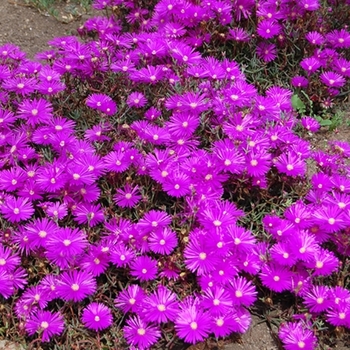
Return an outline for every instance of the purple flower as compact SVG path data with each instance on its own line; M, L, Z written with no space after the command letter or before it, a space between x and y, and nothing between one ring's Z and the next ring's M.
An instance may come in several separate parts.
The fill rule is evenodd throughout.
M315 313L319 313L326 310L331 304L330 300L329 299L329 288L326 286L313 286L310 291L303 295L304 300L304 304L308 307L311 312Z
M157 261L147 256L139 256L130 264L130 268L131 270L130 274L135 277L142 281L146 281L153 280L156 276L158 271L157 266Z
M324 39L323 35L316 31L311 31L306 34L305 39L309 41L311 44L319 46L323 44L325 39Z
M12 279L11 281L10 273L5 270L0 271L0 295L1 295L6 299L11 296L14 292L14 285Z
M307 130L311 132L316 132L320 129L320 125L318 121L314 118L305 116L306 117L302 117L301 121L301 125Z
M25 328L29 335L33 335L36 332L40 334L42 342L46 342L50 341L51 337L54 335L58 335L62 333L64 329L64 321L62 316L59 312L53 313L49 311L38 310L32 315L28 317L30 318L26 321Z
M257 292L255 286L249 281L247 281L244 277L238 276L240 277L233 278L231 281L229 290L231 294L231 299L234 305L241 305L249 307L250 306L256 301L257 297Z
M274 60L277 56L277 50L275 45L270 43L264 42L262 42L257 45L256 50L257 56L266 62L270 62Z
M82 231L78 229L72 229L69 227L64 228L57 228L57 230L49 236L46 242L46 247L47 251L46 255L49 260L54 263L61 268L65 268L69 266L80 254L82 254L88 243L87 240L86 234Z
M272 20L268 19L263 19L258 25L257 31L258 35L265 39L268 39L273 37L277 35L281 32L281 26L276 22Z
M88 203L84 203L86 204L78 204L74 212L74 216L75 216L74 220L78 222L80 224L88 224L89 227L93 227L100 223L104 221L104 214L100 204L95 205Z
M127 288L120 292L118 296L115 300L115 306L120 309L125 313L129 312L129 311L133 312L137 312L142 309L144 300L145 300L146 296L144 291L137 285L129 285Z
M62 299L66 301L74 300L75 302L83 300L86 297L92 295L96 290L96 280L92 276L92 275L84 271L73 270L68 272L63 272L59 279L57 283L57 296Z
M127 103L129 107L141 108L145 106L147 102L146 98L145 98L144 94L143 94L139 92L134 92L130 94L127 99Z
M175 321L175 328L178 336L186 342L193 344L197 342L202 341L208 336L211 331L210 324L210 317L208 313L201 310L198 306L194 305L185 305L178 315Z
M322 66L321 62L316 58L314 57L310 57L302 60L300 64L302 68L308 72L309 73L315 72L317 70Z
M34 213L34 209L32 203L26 198L17 198L13 196L6 196L5 203L0 206L0 210L6 219L13 223L18 222L22 220L28 220Z
M168 227L164 227L164 228L156 230L150 234L148 241L149 243L149 247L153 252L165 255L169 255L174 249L177 245L178 244L178 240L175 232L169 228Z
M306 88L308 85L308 79L302 76L296 75L298 76L294 76L291 80L291 85L298 88Z
M276 292L281 292L289 289L291 281L290 281L292 273L289 270L282 266L276 265L278 264L272 265L273 264L268 265L264 264L260 276L263 284L270 289Z
M287 152L278 157L276 162L275 165L279 171L286 174L286 175L294 177L299 176L304 176L306 172L306 164L304 160L303 160L293 152Z
M302 350L300 349L314 350L316 347L316 337L313 331L309 329L309 327L301 321L297 322L299 323L294 323L290 322L282 324L282 325L279 331L279 336L282 341L284 346L286 350Z
M81 319L85 326L86 327L93 330L98 331L102 330L109 327L113 323L113 319L111 311L108 307L101 303L94 302L88 305L83 311Z
M202 297L201 304L205 310L207 310L211 316L216 316L223 315L229 312L233 305L231 296L229 292L225 288L221 286L217 286L215 287L206 289Z
M121 207L126 207L130 208L136 206L142 197L139 192L139 186L135 185L137 186L132 187L128 184L127 184L122 188L117 189L115 196L113 198L117 205Z
M138 316L134 316L128 319L127 324L123 329L125 337L130 346L136 347L141 350L146 350L148 349L157 342L161 335L159 328L151 325L147 323Z
M328 72L325 72L320 75L320 79L323 83L329 87L342 87L345 85L346 81L344 77L337 73L330 71L326 71Z
M19 104L18 115L19 117L26 120L29 125L34 126L40 123L48 124L48 122L53 115L53 108L51 104L47 101L43 99L38 99L30 100L26 100L22 101L20 105Z
M144 299L142 306L142 316L146 322L155 322L159 324L163 322L174 321L179 311L179 306L176 295L164 286L160 286L150 295Z
M96 109L102 112L107 115L112 115L116 113L117 112L117 108L116 104L112 99L112 98L107 95L103 94L97 94L97 93L89 96L86 101L86 105L91 108Z

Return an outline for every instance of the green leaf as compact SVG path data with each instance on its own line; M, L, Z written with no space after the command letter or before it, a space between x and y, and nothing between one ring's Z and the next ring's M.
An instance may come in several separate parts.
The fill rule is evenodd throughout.
M296 95L297 94L293 95L291 99L292 107L297 111L301 113L305 112L306 108L305 104L303 102L299 97L300 96Z
M325 120L320 120L319 122L321 126L330 126L334 123L332 121L328 119L323 119Z

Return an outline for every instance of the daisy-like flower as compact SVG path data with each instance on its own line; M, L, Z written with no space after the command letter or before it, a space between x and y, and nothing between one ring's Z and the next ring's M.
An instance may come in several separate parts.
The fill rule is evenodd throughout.
M81 318L84 325L86 327L93 330L98 331L108 328L112 324L113 320L111 311L108 307L101 303L94 302L90 304L83 310Z
M250 39L250 34L242 28L236 27L238 28L235 28L229 29L229 38L238 42L248 42Z
M232 332L239 332L241 327L237 327L237 319L238 319L235 313L229 312L223 315L213 316L211 319L211 329L214 334L216 338L229 336Z
M158 253L164 255L169 255L174 249L177 245L178 244L178 240L175 232L169 228L167 227L163 227L162 229L156 230L150 234L148 241L149 243L149 247L153 252Z
M345 228L348 226L347 219L345 215L343 210L338 207L340 206L334 205L325 205L315 210L312 215L312 221L317 224L321 227L329 232L335 232Z
M339 304L334 307L329 308L326 313L326 317L328 322L334 326L337 327L346 326L344 327L349 328L350 324L350 309L349 304L350 303L342 301L344 302L339 302Z
M142 309L144 300L145 300L146 296L146 295L143 289L137 285L129 285L127 288L120 292L118 296L115 300L115 306L121 310L125 313L129 312L137 312Z
M20 95L28 95L33 92L38 88L37 79L32 77L30 78L22 76L23 77L18 77L6 79L2 84L2 88L9 91L12 91Z
M141 108L145 106L147 102L147 100L144 95L143 93L138 92L134 92L130 94L127 99L127 103L129 107Z
M175 328L178 335L183 340L188 343L194 344L197 342L202 341L208 336L211 331L210 324L210 317L208 313L200 309L198 305L185 305L178 315L175 321Z
M33 335L34 333L38 333L41 337L41 342L49 342L53 335L58 335L62 333L64 329L64 321L62 315L58 312L52 313L49 311L37 310L34 314L30 315L25 325L26 330L29 335Z
M233 249L237 252L251 252L252 249L256 243L256 241L253 235L250 231L238 226L234 225L230 225L227 227L227 231L230 237L233 241Z
M320 6L320 4L318 0L301 0L298 2L298 6L299 6L303 9L307 11L316 11Z
M2 296L6 299L10 297L14 292L14 285L10 275L10 273L5 270L0 270L0 295Z
M258 25L257 30L258 35L265 39L268 39L273 37L277 35L281 32L281 27L278 23L274 21L269 19L264 19L266 20L262 20Z
M139 192L139 186L137 185L133 187L132 187L128 184L127 184L122 188L117 189L115 196L113 198L116 204L121 207L126 207L130 208L136 206L142 197Z
M131 164L131 160L127 158L126 154L127 153L120 150L116 151L113 151L106 155L103 159L104 165L105 163L105 168L106 170L115 172L120 173L128 169L128 168Z
M301 125L307 130L311 132L317 132L320 128L321 127L319 122L314 118L306 116L303 116L301 120Z
M325 40L323 36L323 35L316 31L311 31L306 34L305 39L309 41L308 42L314 45L315 45L319 46L323 44Z
M326 34L326 39L328 43L332 45L333 48L349 48L350 46L350 32L344 29L339 29L341 30L334 30Z
M255 151L251 151L246 155L247 173L250 175L255 177L264 176L269 170L272 164L271 158L271 154L268 153L263 151L253 152Z
M130 268L131 270L130 274L135 277L142 281L146 281L153 280L156 276L158 271L157 266L157 261L147 256L139 256L130 264Z
M94 205L90 203L84 203L86 204L81 204L77 205L76 209L74 212L74 216L75 216L74 220L78 222L80 224L88 224L89 227L93 227L100 223L104 221L104 214L100 204Z
M191 193L191 187L190 189L191 181L190 177L185 174L181 172L175 172L173 173L172 173L168 176L166 178L162 184L163 189L171 196L179 198L187 195Z
M23 220L28 220L34 213L34 209L32 204L28 198L20 198L22 197L17 198L13 196L6 196L5 202L0 206L0 210L6 219L13 223L22 221Z
M303 77L304 76L296 75L298 76L294 76L291 80L291 85L298 88L305 88L307 87L309 82L307 78Z
M96 109L102 112L107 115L112 115L116 113L117 112L117 108L116 104L112 99L112 98L107 95L103 94L97 94L97 93L89 96L86 101L86 105L91 108Z
M92 275L84 271L72 270L74 271L63 272L57 282L57 296L65 301L75 301L75 302L83 300L84 298L93 294L96 290L96 280L92 276Z
M18 109L18 116L26 121L29 125L34 126L37 124L42 123L47 124L50 119L53 115L53 108L50 102L43 99L37 99L31 100L25 99L27 100L22 101Z
M82 254L88 243L87 240L86 234L82 231L78 229L72 229L68 227L64 228L57 228L54 233L50 234L46 242L46 255L49 260L54 263L61 268L66 268L72 262L81 254Z
M291 282L291 278L292 274L289 270L284 267L280 266L276 264L274 265L272 264L268 265L266 264L262 266L262 270L260 274L261 279L263 284L270 289L276 292L281 292L289 289Z
M110 255L111 262L115 264L118 267L124 267L128 266L135 257L135 252L120 242L119 244L113 246L111 250Z
M249 307L250 306L256 301L257 297L257 292L255 286L249 281L247 281L244 277L238 276L240 277L233 278L231 281L229 290L231 294L231 299L234 305L241 305Z
M141 350L146 350L148 349L157 342L161 335L159 328L147 323L142 319L138 316L134 316L128 319L127 324L123 329L125 337L130 346L134 347Z
M317 58L313 57L308 57L310 58L306 58L301 61L300 66L309 73L312 73L318 70L322 65L320 61Z
M165 287L163 286L158 286L157 290L156 290L143 301L142 310L142 317L145 321L150 322L155 322L159 324L163 322L174 321L178 314L179 310L179 305L176 294L175 294Z
M46 214L55 220L60 220L67 216L68 212L68 208L66 204L64 203L56 202L47 206Z
M316 252L319 248L317 244L314 236L306 231L302 230L298 232L291 236L289 242L289 246L292 253L299 259L305 262L309 262L313 257Z
M270 43L264 42L262 42L257 45L256 50L257 56L261 59L266 62L270 62L274 60L277 56L277 50L275 45Z
M333 67L332 67L336 72L345 77L350 77L350 61L347 60L341 57L337 58L333 61Z
M48 299L48 295L45 290L44 288L39 285L35 286L33 286L29 288L22 294L21 299L22 300L26 303L32 305L36 304L37 305L38 305L40 309L44 309L47 305L49 300Z
M279 336L282 341L284 346L286 350L314 350L316 347L317 339L312 330L310 330L304 322L301 321L297 323L293 323L289 322L282 325L279 331Z
M304 298L304 304L308 307L311 312L315 313L319 313L326 310L331 304L331 303L328 296L329 294L329 290L327 286L313 286L310 291L303 296Z
M104 252L100 246L89 245L89 249L79 262L78 264L81 269L90 273L94 276L98 276L105 272L107 269L110 261L108 253Z
M218 286L211 288L207 288L204 292L203 297L202 295L201 305L204 309L208 310L209 314L213 316L217 316L225 314L229 312L233 305L230 293L222 286Z
M342 87L344 86L346 82L345 78L341 75L332 71L329 71L325 72L320 75L320 79L323 83L329 87Z
M308 262L306 266L311 269L314 269L313 274L315 276L327 276L338 270L340 263L333 253L327 250L320 248L320 249L316 251L314 257L312 261Z
M46 218L36 219L32 222L24 227L24 229L29 240L31 249L36 249L41 247L45 247L48 238L56 233L57 225L52 221Z
M288 153L284 153L277 158L277 163L276 161L275 165L279 171L286 174L286 175L294 177L299 176L304 176L306 173L306 164L304 160L303 160L297 155L293 152L286 152Z
M188 269L193 272L197 272L198 276L209 273L215 269L215 264L218 260L218 256L216 255L214 251L208 249L204 242L197 239L192 239L186 247L184 253L185 260L185 264Z
M18 255L14 253L13 253L11 249L0 244L0 271L5 271L9 272L13 271L16 267L20 265L20 259Z
M150 210L150 211L146 213L142 219L140 219L137 225L139 227L146 233L154 231L167 226L171 223L171 218L166 212L158 210Z

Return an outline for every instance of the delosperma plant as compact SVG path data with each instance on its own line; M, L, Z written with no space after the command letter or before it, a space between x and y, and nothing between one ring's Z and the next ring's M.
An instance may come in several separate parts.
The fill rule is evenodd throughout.
M78 31L79 35L55 38L49 42L51 49L37 54L33 62L16 46L7 44L0 47L0 190L1 236L0 255L1 335L32 347L40 345L43 349L125 349L171 348L176 342L196 343L211 337L217 339L247 331L251 323L251 310L258 298L270 305L283 293L292 299L292 313L280 320L279 337L285 349L314 349L322 332L350 328L350 294L348 287L350 204L349 143L332 140L327 149L316 149L303 137L317 132L321 126L315 117L319 111L341 103L349 87L350 67L350 33L346 25L350 6L348 1L289 0L277 1L138 1L98 0L92 6L104 11L105 16L91 18ZM293 101L306 106L303 115Z

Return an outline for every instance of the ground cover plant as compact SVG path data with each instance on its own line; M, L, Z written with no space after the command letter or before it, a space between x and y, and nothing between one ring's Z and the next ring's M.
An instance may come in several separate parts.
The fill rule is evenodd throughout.
M341 104L348 94L350 71L350 33L346 25L350 2L286 1L201 1L121 1L111 0L92 3L103 15L89 19L76 36L52 38L52 50L37 53L37 61L29 61L18 47L8 43L0 48L0 168L0 191L1 235L0 256L1 334L7 338L45 349L83 348L88 349L124 349L174 348L178 344L194 344L208 338L219 339L247 331L257 302L272 303L282 295L288 302L288 309L277 318L280 342L285 349L313 349L317 347L317 336L330 336L350 328L350 293L348 289L350 200L349 158L350 143L332 141L326 150L313 149L306 137L324 126L336 127L339 120L332 117L334 108Z

